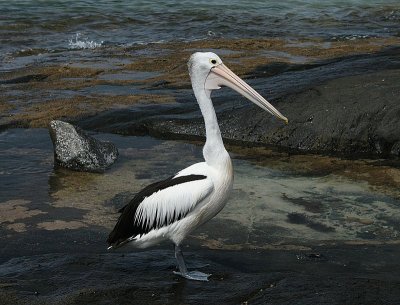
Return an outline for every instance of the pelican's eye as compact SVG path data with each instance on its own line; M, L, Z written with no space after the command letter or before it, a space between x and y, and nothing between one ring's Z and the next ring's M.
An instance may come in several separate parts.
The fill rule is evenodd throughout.
M210 63L214 65L217 64L217 60L215 59L210 59Z

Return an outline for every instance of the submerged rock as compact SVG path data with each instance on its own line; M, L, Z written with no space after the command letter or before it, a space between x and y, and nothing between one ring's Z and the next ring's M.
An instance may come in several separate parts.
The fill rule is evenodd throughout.
M55 163L59 166L78 171L99 172L103 171L108 167L114 163L118 155L118 151L113 143L100 141L88 135L81 129L63 121L54 120L50 122L49 130L54 148Z

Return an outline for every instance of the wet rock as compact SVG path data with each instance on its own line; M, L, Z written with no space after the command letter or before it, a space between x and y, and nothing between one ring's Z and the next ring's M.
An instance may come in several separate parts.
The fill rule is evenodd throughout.
M300 92L281 98L275 102L277 108L289 118L289 125L286 126L262 113L254 107L232 112L221 120L227 137L233 139L244 139L248 141L265 144L274 145L299 151L333 153L351 155L375 155L381 157L399 157L398 150L398 144L400 140L400 97L399 92L400 70L387 70L371 74L339 78ZM253 120L246 120L249 116Z
M36 74L32 75L27 75L6 80L0 80L0 84L19 84L33 82L39 82L45 80L48 76L49 75L39 74Z
M338 246L332 247L318 247L313 250L319 252L301 253L294 251L213 251L201 249L186 249L188 267L211 273L210 282L204 283L188 281L173 274L175 267L175 260L171 249L155 249L128 253L104 252L87 253L87 247L75 253L52 253L14 257L0 264L0 304L261 304L302 304L344 304L365 305L380 304L391 305L400 303L400 292L399 265L397 257L399 245L363 246ZM295 295L296 302L292 302Z
M282 73L266 77L272 65L257 68L253 73L249 82L253 87L272 102L289 120L289 124L285 125L258 107L252 105L230 90L223 90L213 93L213 101L223 136L226 141L237 144L264 145L273 146L296 152L308 152L343 155L354 157L375 156L381 158L398 158L400 154L400 67L400 48L394 48L384 52L339 58L311 65L301 65L282 68ZM193 97L189 96L185 100L192 99L192 103L180 103L172 113L170 108L160 107L150 115L149 111L142 109L133 116L125 111L114 110L88 119L79 121L79 125L89 129L127 134L148 134L159 137L173 139L192 139L205 136L204 123Z
M390 153L391 155L400 156L400 141L396 142L392 147Z
M231 143L274 146L295 152L308 152L347 155L352 157L375 156L382 158L398 158L400 154L400 69L393 69L363 75L340 78L278 98L272 102L290 121L287 126L255 106L245 106L238 109L226 109L219 114L219 124L224 138ZM170 138L188 136L204 137L205 133L203 119L186 119L154 120L146 124L150 134L159 135Z
M322 223L320 223L309 218L307 215L298 213L290 213L286 216L288 216L288 222L294 224L300 224L305 225L310 228L317 231L325 233L334 232L335 230L334 228L327 226Z
M78 171L101 172L114 163L118 155L118 151L113 143L100 141L88 135L81 129L68 123L56 120L50 122L49 131L53 143L54 149L55 164L59 166Z

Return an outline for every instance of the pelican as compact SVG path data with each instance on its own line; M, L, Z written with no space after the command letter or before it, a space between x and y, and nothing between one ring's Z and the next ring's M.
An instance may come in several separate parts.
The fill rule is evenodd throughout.
M289 121L281 113L252 88L229 69L216 54L209 52L196 52L189 58L188 67L193 90L203 116L206 130L206 140L203 150L204 162L194 164L180 171L176 174L164 180L149 185L138 193L134 197L125 207L120 210L121 214L107 241L109 245L108 249L114 249L126 244L129 244L137 248L145 248L166 240L171 240L175 247L175 255L180 272L173 272L189 280L207 281L210 275L197 271L188 271L180 246L185 237L195 229L217 215L224 207L232 190L233 182L233 169L230 157L224 146L215 111L211 99L211 92L223 86L228 86L271 114L287 123Z

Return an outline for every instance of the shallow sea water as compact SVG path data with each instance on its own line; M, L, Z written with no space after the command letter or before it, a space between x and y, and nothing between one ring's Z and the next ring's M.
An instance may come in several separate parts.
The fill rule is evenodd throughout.
M53 244L52 250L45 246L39 246L35 249L21 250L23 255L30 253L52 251L71 252L74 246L66 244L83 242L96 249L106 248L105 241L118 216L117 210L129 201L135 193L148 184L167 177L185 167L202 160L201 145L181 142L160 140L149 137L137 137L106 134L94 134L97 138L109 140L116 144L120 153L117 163L103 174L84 173L54 168L52 146L47 129L10 129L0 134L0 218L2 243L13 240L14 245L30 236L39 240L42 234L53 232L46 240ZM232 154L235 171L234 191L227 205L220 214L193 233L188 242L214 249L246 249L305 248L320 244L351 243L382 243L398 241L400 226L400 199L372 190L367 182L351 180L341 176L331 174L299 173L290 161L278 160L274 158L269 162L267 156L254 161L239 153ZM79 232L91 231L83 234L82 242L78 240ZM10 247L2 250L4 256L10 251ZM63 239L63 244L56 245L61 235Z

